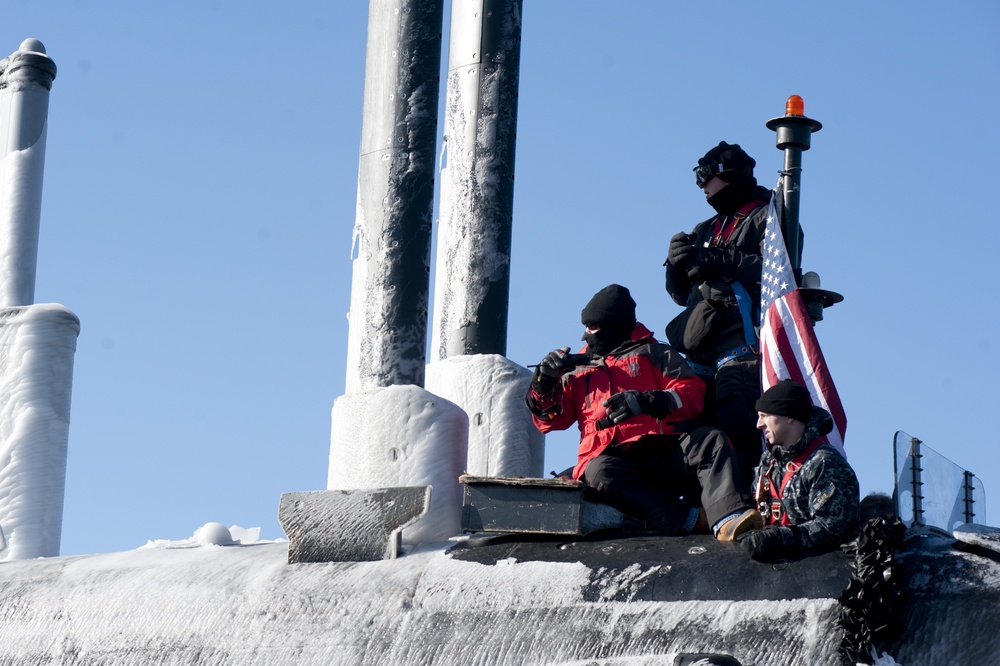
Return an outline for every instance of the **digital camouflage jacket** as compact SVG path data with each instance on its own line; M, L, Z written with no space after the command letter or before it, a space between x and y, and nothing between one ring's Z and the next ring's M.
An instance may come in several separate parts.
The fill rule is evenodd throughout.
M766 524L780 525L784 553L791 555L812 551L830 550L856 538L859 521L859 485L855 473L844 457L832 445L816 442L832 428L832 417L824 409L814 406L804 434L793 447L768 446L755 470L753 489ZM796 458L811 446L815 447L780 489L790 465L797 467ZM780 506L772 507L772 494L778 495Z

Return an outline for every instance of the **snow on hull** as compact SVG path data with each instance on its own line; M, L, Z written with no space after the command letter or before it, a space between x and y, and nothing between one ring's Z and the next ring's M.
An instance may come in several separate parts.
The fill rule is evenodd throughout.
M152 542L145 548L123 553L9 562L1 565L0 664L297 664L463 664L628 665L670 663L674 653L727 653L745 664L838 664L840 603L829 594L792 597L767 582L786 575L813 581L812 593L822 592L823 569L842 570L835 553L774 566L737 560L736 548L692 537L598 540L570 555L562 542L507 542L504 558L487 563L458 559L459 552L488 554L489 544L427 544L396 560L359 563L287 564L286 542L230 546L204 545L206 541ZM995 663L999 639L989 631L1000 622L1000 563L989 553L960 551L944 540L939 546L911 545L902 557L907 578L904 636L890 652L904 666ZM699 545L734 571L729 576L762 583L746 599L710 565L687 570L679 559ZM531 557L560 557L560 562Z
M3 620L0 624L0 663L203 664L513 664L558 664L584 660L703 651L731 652L744 663L791 663L832 664L837 635L826 630L837 616L835 599L796 600L788 602L632 602L584 600L585 591L596 585L621 586L620 579L606 580L581 563L524 562L491 566L454 560L435 547L388 562L286 565L286 543L245 546L139 550L125 553L9 563L0 567L0 584L4 588Z

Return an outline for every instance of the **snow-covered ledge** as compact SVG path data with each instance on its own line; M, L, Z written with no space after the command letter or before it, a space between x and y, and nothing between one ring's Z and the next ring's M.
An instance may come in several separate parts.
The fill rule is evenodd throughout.
M279 505L279 520L289 540L289 563L316 562L353 562L395 559L401 552L401 530L425 515L429 507L431 489L427 485L373 490L334 490L288 493L282 493Z

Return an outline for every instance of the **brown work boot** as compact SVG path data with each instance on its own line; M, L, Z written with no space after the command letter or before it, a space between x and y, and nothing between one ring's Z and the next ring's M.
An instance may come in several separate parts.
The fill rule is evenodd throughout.
M760 529L763 525L763 520L758 510L750 508L739 515L725 522L719 529L717 535L717 539L721 541L735 541L739 535L754 529Z

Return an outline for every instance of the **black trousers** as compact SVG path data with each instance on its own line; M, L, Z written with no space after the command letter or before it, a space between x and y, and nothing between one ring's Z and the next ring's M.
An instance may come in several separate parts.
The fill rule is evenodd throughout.
M735 450L723 432L715 428L700 427L685 435L648 435L626 446L612 446L588 463L581 480L596 491L596 496L629 516L645 522L649 527L671 534L681 533L693 507L704 507L710 526L730 513L753 507L749 493L738 486L742 473Z
M759 463L763 448L760 430L756 429L757 415L755 404L760 395L760 363L757 354L728 362L717 371L714 377L701 377L706 383L705 406L698 421L701 425L720 428L727 435L735 448L740 464L740 477L738 482L741 489L749 493L754 469Z

